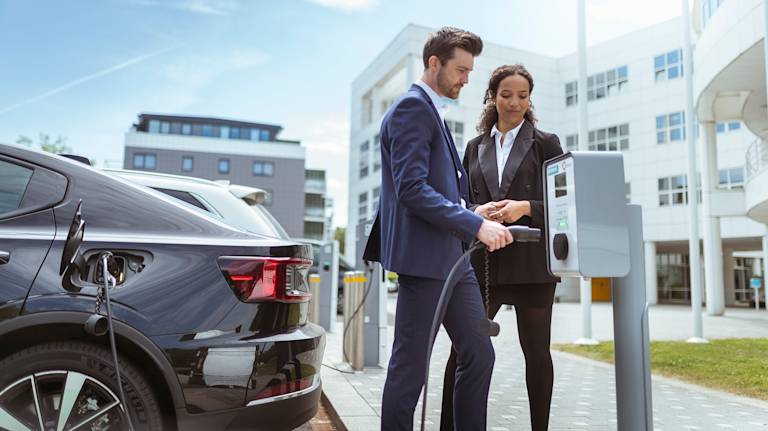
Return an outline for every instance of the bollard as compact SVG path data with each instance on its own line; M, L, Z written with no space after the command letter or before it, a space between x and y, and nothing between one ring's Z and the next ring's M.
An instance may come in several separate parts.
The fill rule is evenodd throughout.
M308 278L309 280L309 291L311 295L308 314L308 318L309 322L319 324L320 297L319 293L321 280L319 274L310 274Z
M350 271L345 273L344 279L343 318L344 323L343 350L344 360L350 364L354 370L362 370L364 365L364 310L361 308L353 318L353 315L360 305L364 295L365 286L365 277L362 271Z

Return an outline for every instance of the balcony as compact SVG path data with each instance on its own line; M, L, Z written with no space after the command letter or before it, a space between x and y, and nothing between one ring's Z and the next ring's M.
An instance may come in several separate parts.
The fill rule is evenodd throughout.
M746 153L745 158L746 173L745 196L747 216L757 221L764 223L768 223L768 141L763 138L759 138L751 144Z

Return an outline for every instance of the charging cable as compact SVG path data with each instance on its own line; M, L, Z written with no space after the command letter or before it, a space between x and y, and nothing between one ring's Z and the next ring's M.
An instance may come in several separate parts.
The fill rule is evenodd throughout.
M134 430L132 423L128 406L126 401L122 384L114 332L110 296L109 291L111 287L115 287L117 283L116 279L109 273L108 266L109 261L113 256L111 252L106 251L101 253L100 257L102 265L104 286L103 285L107 308L107 312L108 330L110 343L114 366L116 373L117 383L120 399L121 407L124 413L128 423L128 427L130 431Z
M426 364L422 397L421 431L425 431L425 422L427 403L427 397L429 373L430 365L434 342L438 331L439 326L442 322L448 302L452 295L459 269L464 269L462 264L473 252L486 246L479 242L475 242L471 247L458 258L451 270L443 286L438 302L431 328L430 336L427 348ZM516 225L506 227L512 235L515 242L537 242L540 240L541 230L537 228L531 228L526 226ZM488 325L488 328L493 328L492 321L486 318L482 323Z

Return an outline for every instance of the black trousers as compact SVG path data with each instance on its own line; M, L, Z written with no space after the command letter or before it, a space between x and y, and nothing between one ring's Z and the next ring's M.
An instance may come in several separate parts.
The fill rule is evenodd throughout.
M526 373L526 384L528 395L532 431L546 431L548 426L554 374L550 350L551 324L552 306L555 284L532 284L530 285L511 285L491 286L488 313L488 318L494 318L503 304L514 305L517 319L518 335L525 359ZM441 418L441 431L454 431L453 417L454 401L452 397L457 366L456 352L452 349L446 368L444 378Z

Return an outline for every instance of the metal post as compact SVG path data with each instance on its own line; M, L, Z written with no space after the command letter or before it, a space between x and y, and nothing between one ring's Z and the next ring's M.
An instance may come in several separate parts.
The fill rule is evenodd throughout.
M363 271L355 271L355 287L353 291L352 299L351 303L352 307L351 313L357 312L350 322L353 330L352 341L353 345L351 362L352 368L359 371L364 369L364 317L365 313L364 306L362 303L365 289L365 284L367 279ZM358 310L361 305L363 307Z
M578 148L581 152L589 150L588 131L588 112L587 105L588 101L587 88L586 24L586 13L585 0L578 0L578 23L577 27L578 37L578 79L577 88L578 110ZM591 307L592 301L591 280L582 277L579 282L580 288L580 296L582 319L582 334L580 338L574 341L575 344L592 345L599 344L592 336L592 324Z
M626 277L613 279L612 291L615 350L615 366L617 417L617 428L622 431L649 431L653 430L649 342L648 307L646 299L642 218L642 210L640 205L627 205L627 213L631 269Z
M319 294L320 288L320 284L321 280L319 274L310 274L308 278L309 282L309 289L311 296L308 319L311 323L319 324L320 297Z
M351 304L354 289L355 271L348 271L344 273L343 308L343 361L351 363L352 351L351 335L352 327L350 327L350 319L353 310Z
M690 34L690 21L688 0L682 0L683 44L683 55L684 67L683 72L685 79L685 96L686 108L685 112L688 159L687 173L688 181L688 205L690 282L693 323L693 336L686 341L695 343L705 341L703 337L701 287L700 250L699 242L700 238L699 229L698 195L697 178L696 140L695 117L693 95L693 75L692 70L693 64Z

